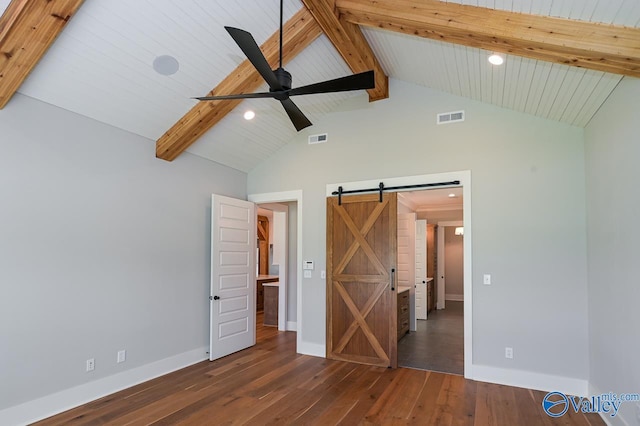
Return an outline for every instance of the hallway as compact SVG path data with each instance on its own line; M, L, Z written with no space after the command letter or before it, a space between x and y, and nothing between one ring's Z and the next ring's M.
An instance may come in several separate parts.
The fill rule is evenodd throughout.
M464 302L447 301L445 310L433 310L428 316L428 320L417 320L417 331L409 333L398 342L398 365L404 367L463 375L464 371L464 341L463 308Z

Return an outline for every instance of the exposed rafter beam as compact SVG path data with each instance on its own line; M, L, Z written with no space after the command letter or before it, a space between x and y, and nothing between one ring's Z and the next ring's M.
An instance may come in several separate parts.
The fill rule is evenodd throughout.
M5 106L65 26L69 20L82 4L84 0L13 0L0 18L0 110Z
M375 77L375 88L368 90L370 101L388 98L388 78L384 72L367 41L358 26L349 22L339 20L337 13L328 0L302 0L321 28L353 72L358 73L374 69Z
M165 133L156 143L156 157L169 161L176 158L200 137L236 107L241 101L219 101L199 102ZM306 8L302 9L283 25L283 62L286 63L296 56L317 38L323 32ZM208 96L237 93L249 93L259 88L265 82L250 62L245 60L208 94ZM279 56L279 33L275 32L261 47L262 52L273 69L277 68Z
M640 77L640 29L600 24L543 16L530 15L429 0L336 0L336 7L345 20L356 24L404 33L418 36L536 59L635 77Z

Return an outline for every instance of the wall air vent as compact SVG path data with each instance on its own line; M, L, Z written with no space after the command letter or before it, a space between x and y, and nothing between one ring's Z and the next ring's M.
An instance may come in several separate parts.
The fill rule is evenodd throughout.
M328 139L328 134L326 133L322 133L324 134L311 135L309 136L308 141L309 144L315 144L326 143Z
M443 113L437 114L437 124L447 124L456 122L460 122L465 120L465 115L464 111L458 111L454 112Z

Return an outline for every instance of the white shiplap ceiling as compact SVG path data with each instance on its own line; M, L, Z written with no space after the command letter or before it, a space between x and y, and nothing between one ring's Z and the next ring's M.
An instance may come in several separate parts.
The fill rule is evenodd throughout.
M149 138L155 141L196 103L191 97L206 94L233 70L245 57L224 29L226 24L250 31L260 45L276 31L279 23L278 0L247 0L232 2L220 0L128 0L87 0L20 89L21 93ZM487 64L485 51L378 30L364 29L365 35L389 77L578 126L585 126L619 81L621 76L510 56L502 67L496 68ZM263 99L246 101L189 148L189 152L244 171L250 170L293 138L295 131L277 101ZM640 0L468 0L455 3L637 27L640 25ZM285 67L293 74L294 87L351 74L349 69L326 37L321 36ZM314 123L357 92L297 97L295 101ZM153 70L152 63L157 56L169 54L180 61L180 70L172 76L161 76ZM298 0L285 0L284 20L288 19L304 5ZM249 107L257 111L257 118L247 123L241 114ZM0 0L0 10L4 10L10 0Z

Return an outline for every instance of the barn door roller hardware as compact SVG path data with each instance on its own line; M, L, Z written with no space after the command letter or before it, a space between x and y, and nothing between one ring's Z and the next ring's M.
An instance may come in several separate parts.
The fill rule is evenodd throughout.
M380 196L379 201L383 202L383 191L405 190L446 186L456 186L460 185L460 181L456 180L457 181L444 182L421 184L385 187L382 181L377 188L350 190L344 190L342 186L339 186L338 191L333 191L332 195L338 195L338 204L341 205L342 194L352 194L370 192L379 192Z

